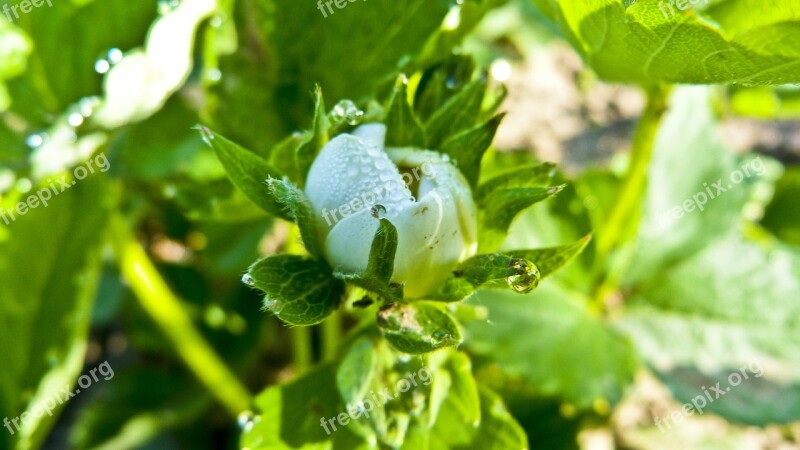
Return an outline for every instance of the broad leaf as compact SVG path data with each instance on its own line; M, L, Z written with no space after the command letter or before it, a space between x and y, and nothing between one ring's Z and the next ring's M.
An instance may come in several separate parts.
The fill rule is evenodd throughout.
M425 125L429 147L435 149L449 137L462 131L473 127L480 111L487 84L485 79L480 78L469 83L456 95L451 98L432 115Z
M319 229L318 224L317 217L311 205L302 190L287 180L281 180L269 178L266 183L268 193L274 197L274 201L283 205L286 210L285 215L291 218L299 227L304 244L309 253L318 260L324 261L324 252L322 238L322 230Z
M4 430L0 435L0 447L24 449L39 448L63 406L60 401L66 394L53 395L68 386L71 393L75 390L73 384L83 366L92 305L98 284L102 260L101 254L109 217L117 199L117 189L97 174L53 197L6 225L0 220L0 312L0 346L4 349L3 362L0 366L0 415L12 419L26 413L26 418L12 436ZM43 414L44 405L49 405L53 415ZM6 201L2 206L7 218L10 205Z
M461 344L461 332L454 318L442 309L432 304L424 302L414 302L407 304L396 303L388 305L380 310L377 315L378 325L385 338L396 348L402 352L414 354L428 353L440 348Z
M477 185L480 175L480 170L481 162L485 153L489 148L493 140L497 130L504 116L500 114L481 125L453 136L443 143L439 150L453 158L459 169L473 188Z
M313 325L322 321L338 307L344 293L344 284L331 275L329 267L324 263L304 258L296 255L280 254L261 259L252 265L245 276L246 283L257 288L265 293L264 308L273 313L282 320L292 325L302 326Z
M499 247L505 239L512 222L520 212L539 202L543 201L559 193L565 186L555 186L553 187L513 188L498 190L487 196L481 203L482 209L479 216L479 251L491 251Z
M697 10L682 11L675 3L658 0L641 0L626 6L621 0L573 0L559 1L535 0L553 11L560 25L575 47L602 78L613 81L641 83L736 83L755 85L797 83L800 79L800 10L783 2L771 2L770 6L751 0L729 0L709 17ZM753 10L763 10L768 12L762 16ZM719 26L713 23L717 17L721 20Z

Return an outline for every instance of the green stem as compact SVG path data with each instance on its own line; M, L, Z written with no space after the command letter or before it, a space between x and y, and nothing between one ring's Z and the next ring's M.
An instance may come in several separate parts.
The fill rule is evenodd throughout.
M647 90L647 103L634 135L630 163L621 192L607 221L597 236L597 263L606 266L613 251L634 234L639 225L642 200L646 190L647 173L653 152L656 138L661 122L666 111L670 87L656 86ZM601 303L607 294L616 289L616 283L604 273L596 284L595 299Z
M312 355L311 351L312 347L311 334L311 328L307 327L296 327L291 328L292 342L292 356L293 362L298 373L304 373L312 366Z
M112 241L120 269L145 312L151 317L171 342L179 355L194 374L234 417L249 407L251 399L249 393L198 331L177 297L172 292L130 230L122 217L116 215L112 220Z
M324 361L333 361L336 359L341 333L341 325L340 316L338 313L334 313L321 324L322 338L322 356Z

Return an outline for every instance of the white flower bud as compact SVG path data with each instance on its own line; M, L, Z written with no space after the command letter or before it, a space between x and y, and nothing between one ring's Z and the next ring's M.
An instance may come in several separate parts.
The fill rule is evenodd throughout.
M361 273L367 267L371 245L378 223L371 209L377 205L384 206L386 216L398 230L398 245L392 282L405 284L405 296L417 299L431 292L450 275L460 261L474 255L477 245L477 211L467 182L446 156L433 151L409 148L384 149L385 126L381 124L367 124L356 129L353 134L338 135L324 147L308 172L305 191L321 222L320 228L325 230L325 251L328 261L337 272Z

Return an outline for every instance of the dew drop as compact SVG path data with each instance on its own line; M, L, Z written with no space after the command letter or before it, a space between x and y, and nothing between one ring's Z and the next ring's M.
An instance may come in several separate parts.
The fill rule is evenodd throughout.
M458 85L458 81L456 77L454 76L448 76L445 83L447 88L451 89L455 89Z
M360 122L361 118L364 114L351 100L345 99L336 104L331 111L332 118L338 123L345 122L350 125L356 125Z
M255 280L249 273L244 275L243 276L241 280L244 284L251 287L255 285Z
M371 215L375 218L382 219L386 217L386 208L382 205L378 204L374 206L373 206L370 211Z
M451 337L449 333L447 331L440 329L432 333L432 338L437 341L442 341L447 340Z
M175 10L180 4L180 0L159 0L157 9L159 14L164 15L169 13Z
M68 115L67 122L68 124L73 127L78 127L83 124L84 120L84 116L77 112L75 112Z
M44 144L47 140L47 136L44 132L30 135L26 139L26 144L30 149L35 149L39 147Z
M279 300L273 299L267 299L264 303L264 307L268 310L274 313L280 313L281 310L282 312L283 305Z
M217 82L221 80L222 76L222 75L221 71L217 68L209 68L206 72L206 79L212 82Z
M119 63L123 58L123 53L120 49L116 48L111 48L113 49L108 50L106 57L107 61L112 65Z
M218 28L222 26L223 22L223 18L221 16L217 15L211 18L209 22L210 26L214 28Z
M251 431L255 423L255 415L250 411L241 412L237 418L237 425L243 432L247 432Z
M352 166L352 165L347 167L347 176L351 178L357 176L360 172L359 168L356 166Z
M111 66L111 64L105 59L101 59L96 60L94 68L96 72L100 74L104 74L108 72Z
M509 266L516 274L512 275L507 278L507 281L511 289L516 292L522 294L528 293L534 290L538 286L540 279L540 273L538 268L532 262L521 259L513 259Z
M212 146L212 142L214 139L214 135L212 131L211 133L211 130L204 126L200 126L199 128L203 140L207 145Z

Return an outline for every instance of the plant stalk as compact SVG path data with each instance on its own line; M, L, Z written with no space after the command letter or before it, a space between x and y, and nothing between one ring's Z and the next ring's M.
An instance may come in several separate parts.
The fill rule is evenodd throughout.
M112 243L122 275L126 279L144 311L151 317L171 342L181 359L216 399L235 417L240 413L248 409L251 402L250 394L198 331L177 297L170 289L130 230L122 217L116 215L112 220Z

